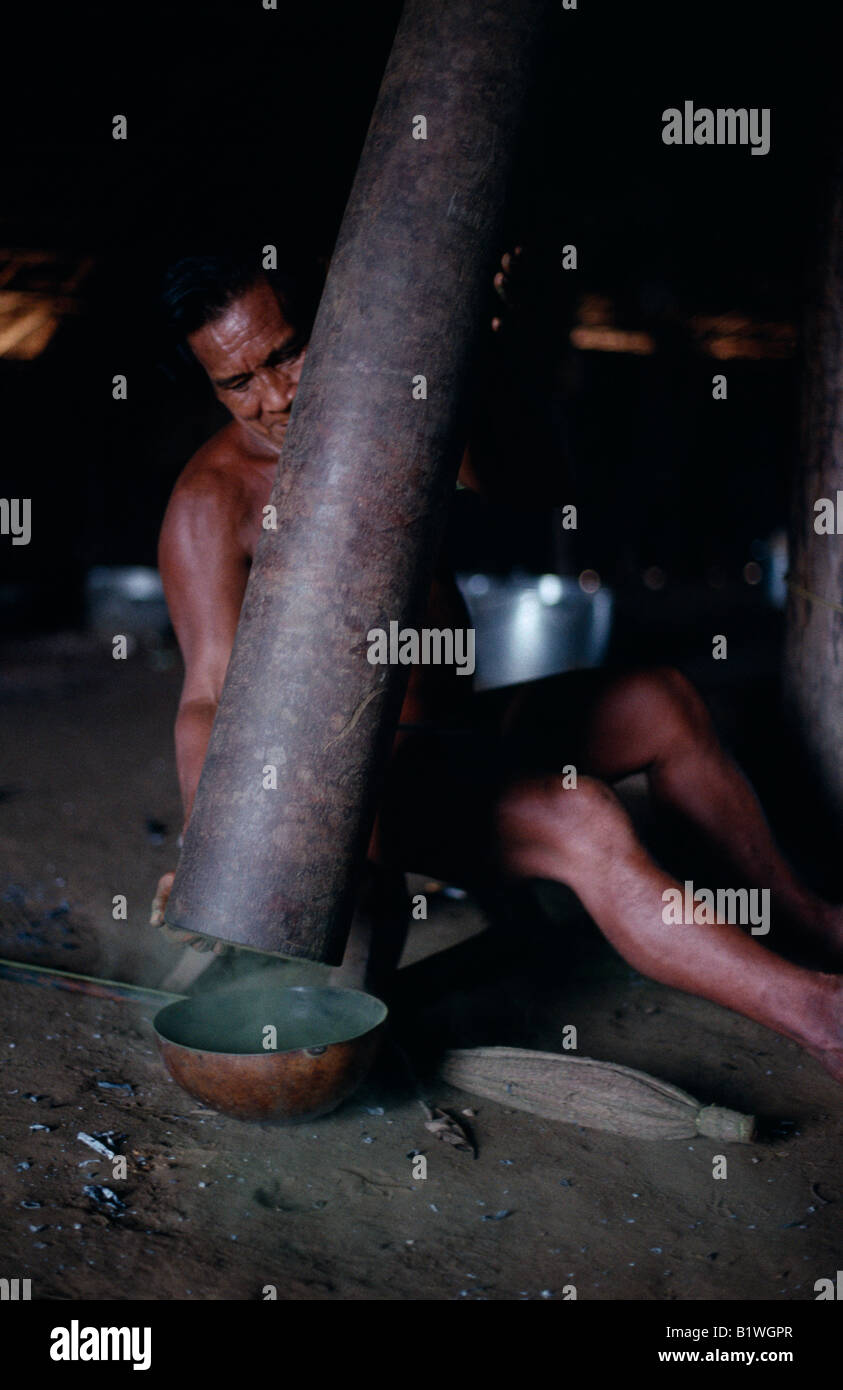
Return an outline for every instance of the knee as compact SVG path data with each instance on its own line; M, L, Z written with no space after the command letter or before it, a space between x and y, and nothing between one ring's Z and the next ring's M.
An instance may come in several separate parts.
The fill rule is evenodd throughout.
M585 861L593 863L601 854L615 854L624 843L634 841L632 827L618 799L606 785L590 777L579 777L576 787L565 786L561 777L549 775L519 781L506 790L496 806L497 827L504 865L514 871L538 877L566 878L565 870Z
M676 668L665 666L636 674L629 678L629 698L639 703L651 727L658 730L660 741L666 752L673 753L680 749L698 745L713 738L714 733L706 706L693 684Z

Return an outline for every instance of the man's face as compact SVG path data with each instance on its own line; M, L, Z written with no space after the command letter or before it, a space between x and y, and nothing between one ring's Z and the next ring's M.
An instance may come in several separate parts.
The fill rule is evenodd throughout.
M211 380L217 397L267 456L277 456L283 443L307 348L285 317L270 283L262 277L224 309L220 317L189 336L188 343Z

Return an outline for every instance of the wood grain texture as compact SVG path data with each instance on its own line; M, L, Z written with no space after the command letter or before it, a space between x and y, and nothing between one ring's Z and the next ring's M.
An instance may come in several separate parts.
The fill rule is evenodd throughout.
M815 533L816 502L823 497L835 502L838 490L843 490L843 161L841 157L829 194L813 293L806 320L800 456L794 477L790 532L790 576L793 582L788 599L785 656L785 695L812 770L832 808L843 818L843 613L831 605L843 605L843 535Z
M366 633L393 620L417 627L430 584L436 550L465 440L466 388L497 258L506 186L542 33L544 0L409 0L397 32L328 275L271 500L278 509L278 530L263 533L253 564L228 673L166 917L168 923L269 952L335 963L341 961L387 756L400 710L408 668L370 665ZM261 773L267 763L278 767L278 790L263 790ZM412 379L420 373L428 379L428 400L412 399ZM413 117L426 116L427 140L412 138Z

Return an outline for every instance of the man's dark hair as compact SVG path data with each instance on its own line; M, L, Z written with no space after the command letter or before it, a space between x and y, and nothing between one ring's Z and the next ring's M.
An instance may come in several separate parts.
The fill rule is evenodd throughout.
M237 297L263 278L274 287L285 315L300 338L309 339L321 288L321 277L317 262L300 260L275 271L263 269L259 254L235 251L212 255L183 257L170 266L164 276L162 302L170 346L179 349L182 356L187 353L186 340L188 336L218 318Z

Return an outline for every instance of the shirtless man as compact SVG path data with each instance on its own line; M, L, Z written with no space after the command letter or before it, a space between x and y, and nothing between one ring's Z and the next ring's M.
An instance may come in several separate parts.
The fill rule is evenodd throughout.
M843 978L784 960L735 924L679 925L663 921L664 890L679 887L646 851L610 784L634 772L645 772L654 801L698 831L734 869L730 882L769 889L779 922L795 925L805 940L838 959L843 951L843 914L799 883L775 845L753 791L717 741L702 701L681 673L667 668L619 676L598 672L575 673L516 688L491 703L464 691L469 682L447 668L418 667L412 675L370 852L370 883L383 884L412 869L466 885L537 878L567 883L620 954L640 973L729 1007L797 1041L843 1081ZM169 610L186 665L175 734L178 771L187 825L226 672L251 561L284 439L305 356L309 324L289 294L259 271L224 263L185 261L170 273L168 299L173 321L233 419L196 452L176 483L162 527L159 559ZM453 578L439 569L432 589L427 627L460 627L468 624ZM482 492L483 462L465 456L460 476L464 484ZM391 889L371 898L386 940ZM173 875L160 882L152 920L160 926ZM402 938L394 924L385 955L395 965ZM577 787L564 786L561 770L568 763L577 768ZM202 944L184 932L174 938Z

